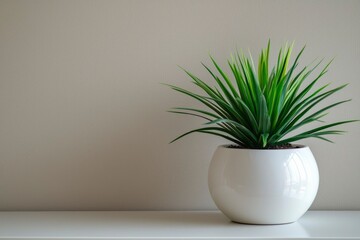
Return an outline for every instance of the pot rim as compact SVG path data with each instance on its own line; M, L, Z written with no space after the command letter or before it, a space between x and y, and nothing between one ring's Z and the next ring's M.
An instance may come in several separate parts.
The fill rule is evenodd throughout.
M218 148L226 149L231 150L235 150L240 151L238 150L249 151L290 151L303 149L310 148L306 145L298 144L291 144L296 147L292 148L288 148L278 149L264 149L246 148L230 148L228 147L235 144L221 144L223 145L219 145Z

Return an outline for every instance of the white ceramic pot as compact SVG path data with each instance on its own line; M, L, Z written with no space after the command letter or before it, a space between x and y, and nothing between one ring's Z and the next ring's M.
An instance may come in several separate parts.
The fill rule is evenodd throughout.
M319 182L319 175L317 165L312 153L308 147L304 146L298 146L298 148L288 149L275 149L269 150L229 148L226 144L218 147L215 152L209 168L208 182L211 195L218 208L231 220L235 222L251 224L279 224L295 222L306 212L311 205L317 193Z

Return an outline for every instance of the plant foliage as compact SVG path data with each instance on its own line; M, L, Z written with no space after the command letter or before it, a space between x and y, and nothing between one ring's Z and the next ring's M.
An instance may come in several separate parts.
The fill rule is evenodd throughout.
M313 74L314 70L320 66L322 60L312 66L305 66L299 71L295 72L300 58L304 51L305 47L298 53L294 61L290 64L290 58L293 46L287 44L279 50L276 64L273 68L269 69L270 40L267 48L263 49L259 57L258 66L256 71L251 55L247 56L237 51L227 62L232 74L231 78L210 55L210 57L216 71L211 70L208 66L202 64L209 73L215 82L216 86L211 86L188 71L183 69L195 85L201 89L204 94L198 94L176 86L168 85L174 90L195 99L204 105L206 109L199 109L184 107L173 108L170 112L195 116L206 120L203 127L184 133L172 141L173 142L191 133L198 132L216 135L224 138L244 148L253 148L257 149L272 148L310 137L316 138L331 142L326 135L338 134L344 132L333 127L355 121L349 120L325 124L321 119L326 115L328 110L351 100L338 101L314 111L315 106L333 94L343 89L346 85L329 89L329 84L324 84L317 88L316 84L327 71L331 61L322 68L317 75L308 80ZM318 126L302 132L288 136L295 130L317 121L322 122L322 126Z

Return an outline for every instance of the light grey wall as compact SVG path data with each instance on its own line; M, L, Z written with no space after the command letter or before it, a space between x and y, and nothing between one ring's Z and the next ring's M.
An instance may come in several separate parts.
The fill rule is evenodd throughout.
M186 77L176 65L180 65L206 79L207 75L200 65L200 61L208 63L209 52L224 65L225 60L236 47L251 50L255 56L271 37L274 55L283 42L296 40L296 52L306 43L307 47L302 63L307 64L317 57L336 58L326 78L336 85L351 83L346 89L333 100L352 98L352 102L334 110L328 119L360 118L360 1L159 1L6 1L0 0L0 210L121 210L144 209L215 209L207 189L207 169L213 151L223 140L204 135L195 135L171 145L167 143L180 133L198 126L199 121L185 116L174 116L164 111L174 106L191 106L194 102L158 84L162 82L193 88ZM312 209L360 209L360 147L359 142L360 124L352 124L344 127L349 133L335 138L336 144L310 140L302 142L310 145L317 159L321 176L320 190Z

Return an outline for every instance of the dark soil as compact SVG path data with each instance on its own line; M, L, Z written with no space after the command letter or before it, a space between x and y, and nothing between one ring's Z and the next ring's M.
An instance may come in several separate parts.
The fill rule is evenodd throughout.
M272 146L268 148L263 148L266 149L292 149L301 148L304 146L293 144L287 143L289 144L287 144ZM239 145L231 144L232 145L228 145L227 148L231 148L244 149L249 149Z

